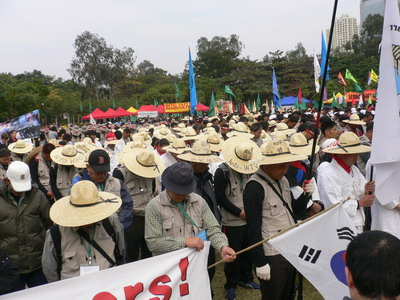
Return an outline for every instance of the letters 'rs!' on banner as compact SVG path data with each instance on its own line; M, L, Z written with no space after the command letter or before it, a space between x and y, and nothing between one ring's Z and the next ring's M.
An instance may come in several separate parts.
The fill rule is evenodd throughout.
M349 295L349 290L346 282L344 254L347 246L356 234L356 230L352 224L350 219L342 204L339 204L328 211L279 236L270 240L270 244L277 250L305 277L312 283L325 299L337 300Z
M195 300L200 299L211 300L209 280L207 270L207 260L210 242L206 242L203 250L198 252L194 249L187 248L151 258L90 274L45 285L6 295L0 296L0 300L21 300L25 299L56 300L125 300L172 299Z

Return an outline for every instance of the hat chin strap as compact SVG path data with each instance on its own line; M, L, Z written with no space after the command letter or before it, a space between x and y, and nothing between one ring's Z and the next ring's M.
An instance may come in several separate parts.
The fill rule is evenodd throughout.
M158 170L156 171L160 172L157 164L155 163L151 165L146 165L140 162L136 156L136 160L138 164L144 167L150 168L148 167L154 167L153 171L154 170Z
M118 201L113 201L117 199L118 198L105 199L107 200L105 200L100 197L99 197L101 201L93 202L95 203L81 204L77 204L73 203L70 199L70 204L76 207L89 207L97 205L103 203L118 203Z

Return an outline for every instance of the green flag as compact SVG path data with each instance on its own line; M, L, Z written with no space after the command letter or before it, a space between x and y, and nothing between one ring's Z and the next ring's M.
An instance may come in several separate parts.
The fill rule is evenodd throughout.
M219 105L218 109L221 110L223 109L223 100L219 100Z
M91 101L89 99L89 110L91 113L93 109Z
M342 100L342 107L345 108L347 107L346 97L345 96L341 96Z
M82 113L83 112L83 108L82 101L80 101L80 112Z
M337 107L338 107L337 99L336 98L335 93L333 93L333 95L332 106L331 104L332 108Z
M158 101L156 100L154 100L154 106L157 107L158 105Z
M355 82L354 83L354 88L355 92L359 93L363 93L363 91L359 85Z
M259 112L261 111L261 101L259 93L258 93L256 105L256 109L258 113Z
M319 108L318 101L313 101L314 106L317 110Z
M224 92L229 95L235 97L234 93L232 92L229 86L230 85L225 85L225 87Z
M307 108L307 103L303 100L305 99L303 99L300 105L300 109L302 110L306 110Z
M248 103L248 108L249 112L252 112L253 110L253 106L252 101L249 100Z
M175 95L176 101L177 101L180 95L179 87L176 83L175 81Z
M112 107L115 111L116 106L115 101L113 98L112 105Z
M372 105L372 97L370 94L369 97L367 104L368 102L368 105Z
M139 105L138 100L135 100L135 103L136 107L134 108L139 109Z
M357 81L354 77L347 68L346 71L345 78L348 79L352 80L353 82L358 83Z
M210 103L210 108L208 114L209 117L211 117L215 115L215 111L216 103L213 91L212 92Z

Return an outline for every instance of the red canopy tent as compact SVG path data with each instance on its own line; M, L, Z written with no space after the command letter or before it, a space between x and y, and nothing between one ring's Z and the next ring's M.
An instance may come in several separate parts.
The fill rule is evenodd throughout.
M209 111L210 107L203 105L205 104L199 103L198 103L196 107L196 111Z
M116 116L119 117L126 117L131 115L131 113L121 107L119 107L114 111L116 112Z
M91 113L91 114L94 119L99 119L108 118L104 115L106 114L101 110L97 108ZM83 120L89 120L90 118L90 114L87 115L82 117Z
M113 118L117 117L117 115L116 111L111 108L109 108L105 113L105 118Z
M139 109L138 111L140 112L147 111L156 111L160 114L164 114L165 113L165 109L163 105L159 105L156 107L153 105L142 105Z

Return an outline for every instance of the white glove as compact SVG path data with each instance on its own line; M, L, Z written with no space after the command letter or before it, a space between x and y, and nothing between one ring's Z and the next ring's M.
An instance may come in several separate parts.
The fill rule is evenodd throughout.
M315 179L313 178L310 180L308 180L304 181L303 186L304 192L310 195L314 193L315 189Z
M267 280L266 281L270 280L271 276L271 270L269 264L267 264L261 267L256 267L256 273L257 277L258 277L263 280Z

